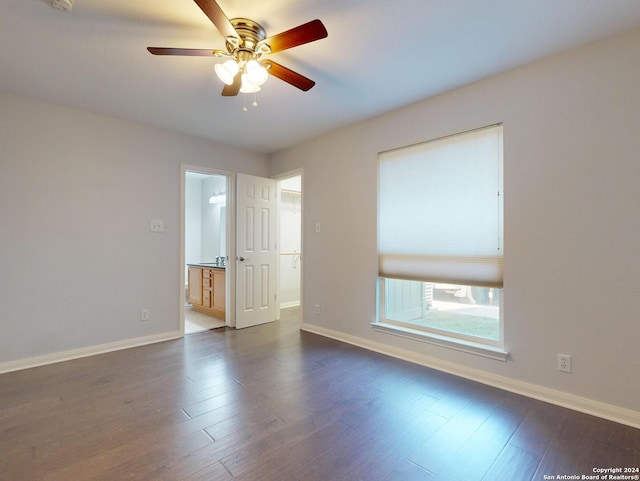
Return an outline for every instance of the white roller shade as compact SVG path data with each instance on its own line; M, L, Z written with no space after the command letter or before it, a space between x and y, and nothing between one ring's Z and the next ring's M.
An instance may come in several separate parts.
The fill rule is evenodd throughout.
M382 153L379 157L379 233L380 275L385 277L497 287L502 287L502 125L497 125Z

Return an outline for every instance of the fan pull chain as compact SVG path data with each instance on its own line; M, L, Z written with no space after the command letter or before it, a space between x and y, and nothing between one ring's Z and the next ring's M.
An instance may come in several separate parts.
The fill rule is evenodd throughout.
M247 112L248 110L246 103L246 101L247 93L243 94L243 105L242 110L243 112ZM254 92L254 98L252 104L253 107L257 107L258 106L257 97L257 93Z

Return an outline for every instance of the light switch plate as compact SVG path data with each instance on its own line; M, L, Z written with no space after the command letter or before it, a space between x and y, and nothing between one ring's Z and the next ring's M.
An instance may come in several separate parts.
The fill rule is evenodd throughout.
M150 231L153 232L164 232L164 224L163 220L159 219L152 219L150 222Z

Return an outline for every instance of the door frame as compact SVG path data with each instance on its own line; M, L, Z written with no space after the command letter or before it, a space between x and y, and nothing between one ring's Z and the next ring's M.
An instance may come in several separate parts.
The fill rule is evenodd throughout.
M185 210L186 176L186 171L210 175L226 176L227 186L226 245L227 253L225 289L226 303L225 324L231 327L235 326L235 259L236 255L235 236L235 173L219 169L181 163L180 168L179 211L180 222L179 247L179 327L180 335L184 337L185 327L185 305L186 301L185 292L185 234L186 214Z
M300 201L301 223L300 241L301 245L300 270L300 312L304 312L303 308L304 296L303 284L304 280L304 259L305 255L304 218L304 168L301 167L272 176L277 182L276 187L278 203L276 228L279 237L281 233L281 221L280 216L281 202L280 181L289 178L299 176L301 177L301 192ZM276 282L278 293L278 301L276 307L276 320L281 319L280 296L280 259L278 259L276 274ZM280 241L278 241L278 252L280 252Z
M179 325L180 336L184 336L185 322L185 202L186 179L185 175L187 171L227 177L227 196L226 243L228 259L226 265L226 305L225 324L230 327L235 327L236 311L236 293L235 289L236 277L236 172L184 163L180 163L179 213L180 223L179 246ZM301 199L301 244L302 256L300 262L300 310L304 313L304 259L305 247L304 224L304 168L300 167L270 177L277 181L278 202L276 231L280 234L280 204L279 181L291 177L300 175L302 188ZM276 273L277 299L276 310L276 320L280 319L280 297L279 286L280 280L279 263L278 261Z

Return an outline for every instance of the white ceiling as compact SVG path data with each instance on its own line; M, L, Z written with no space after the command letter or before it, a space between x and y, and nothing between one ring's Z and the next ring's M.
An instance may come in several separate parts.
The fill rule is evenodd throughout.
M328 29L328 38L272 55L274 60L318 82L309 92L303 92L271 76L257 97L258 108L252 107L253 95L247 95L248 112L242 112L244 97L220 97L222 85L213 73L214 58L196 57L152 56L145 47L225 48L223 38L193 0L75 0L72 12L60 12L37 0L0 0L0 91L49 101L154 126L260 152L271 153L345 125L388 111L509 69L640 25L640 0L217 0L228 17L248 17L262 24L270 36L319 17Z

